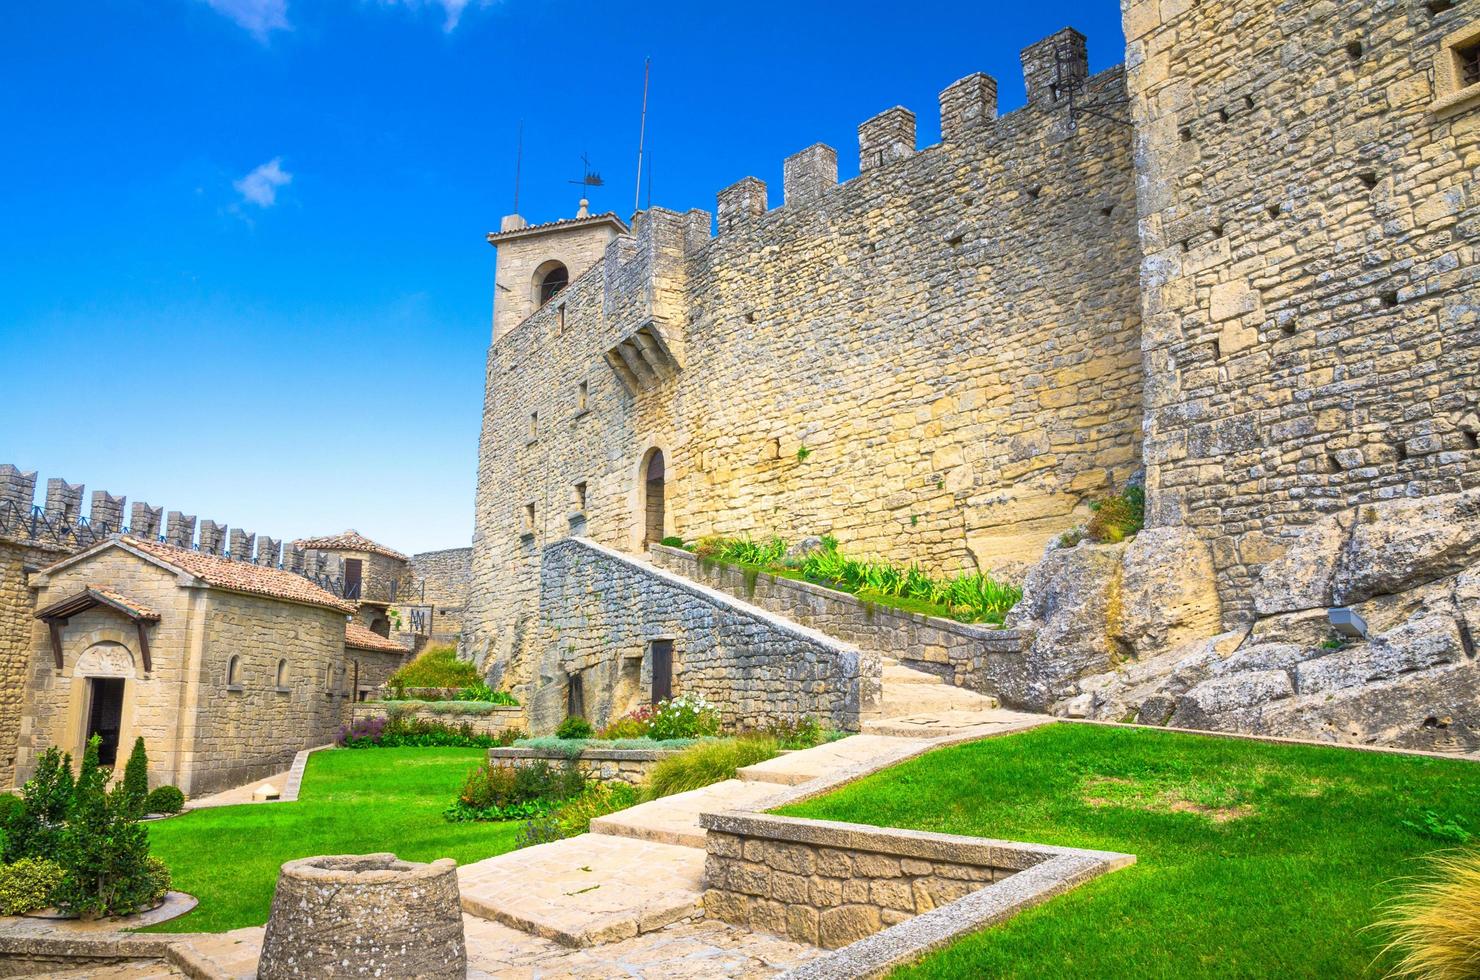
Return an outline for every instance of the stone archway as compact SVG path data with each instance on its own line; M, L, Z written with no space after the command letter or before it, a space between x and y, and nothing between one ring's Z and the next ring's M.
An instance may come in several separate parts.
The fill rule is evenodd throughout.
M73 671L74 682L81 686L78 693L82 696L80 743L83 748L94 734L100 737L99 761L104 767L115 767L121 762L120 752L125 744L127 687L137 676L132 652L121 643L104 641L91 645L79 656Z

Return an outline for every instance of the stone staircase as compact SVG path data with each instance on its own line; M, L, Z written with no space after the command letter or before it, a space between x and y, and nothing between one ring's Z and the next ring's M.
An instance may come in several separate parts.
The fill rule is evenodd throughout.
M937 675L905 666L886 656L883 660L882 695L875 717L862 723L863 734L901 738L939 738L983 725L1000 722L1006 717L1028 718L1033 716L1003 711L995 697L948 685Z

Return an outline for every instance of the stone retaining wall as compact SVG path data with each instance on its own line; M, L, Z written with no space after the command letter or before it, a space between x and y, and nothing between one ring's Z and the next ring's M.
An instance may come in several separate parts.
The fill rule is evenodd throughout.
M428 706L437 702L422 703L414 702L359 702L352 706L352 721L386 716L393 707L405 707L405 715L413 720L429 721L457 727L467 722L476 734L497 735L507 729L526 729L524 708L516 706L494 706L490 713L481 715L471 714L441 713Z
M834 822L754 814L702 814L701 823L706 828L705 913L736 925L832 949L842 948L884 929L946 905L1023 871L1068 854L1095 859L1104 871L1133 863L1132 856Z
M587 748L574 760L564 754L548 750L514 746L489 749L489 763L517 768L545 762L552 766L561 766L573 761L587 780L608 783L625 783L634 786L644 784L657 764L666 758L675 754L678 750L615 749Z
M656 545L649 550L655 564L872 653L893 658L914 669L932 673L957 686L996 696L1005 703L1018 706L1011 694L1021 686L1012 680L1024 673L1024 632L958 622L873 604L846 593L805 582L702 559L682 549Z

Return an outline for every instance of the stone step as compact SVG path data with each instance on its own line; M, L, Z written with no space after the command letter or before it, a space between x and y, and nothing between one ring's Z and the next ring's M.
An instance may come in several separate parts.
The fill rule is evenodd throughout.
M732 779L694 790L662 798L595 819L590 826L592 835L613 835L672 845L680 845L704 850L706 833L699 823L699 813L735 810L764 810L775 800L785 795L785 789L773 783Z
M901 684L944 685L944 680L940 676L896 664L884 666L882 678L885 685Z
M592 833L511 852L458 868L458 878L464 912L574 948L614 942L656 930L702 911L702 880L705 852L699 849L631 837Z
M862 726L864 734L896 738L935 739L956 736L970 736L985 737L1023 730L1055 722L1053 716L1025 713L997 708L987 710L969 711L955 710L908 713L877 720L865 721Z
M739 770L738 778L743 781L760 782L784 785L798 785L819 777L866 765L886 765L923 751L930 744L925 739L881 737L874 735L855 735L803 751L786 754Z
M915 714L923 712L992 710L999 706L999 702L993 697L945 685L905 684L885 684L883 694L881 718L885 719L903 714Z

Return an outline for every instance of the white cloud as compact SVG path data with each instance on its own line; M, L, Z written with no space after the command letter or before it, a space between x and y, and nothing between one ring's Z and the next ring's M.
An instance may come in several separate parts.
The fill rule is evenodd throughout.
M254 35L260 41L266 41L272 30L291 30L287 17L287 0L202 0L213 9L231 19Z
M281 169L281 158L277 157L258 166L240 180L234 182L233 186L242 197L244 202L263 208L272 207L276 202L277 189L292 182L292 174Z
M447 33L453 32L458 25L465 9L470 6L487 6L491 0L380 0L388 6L402 6L414 9L426 7L440 7L444 14L443 30Z

